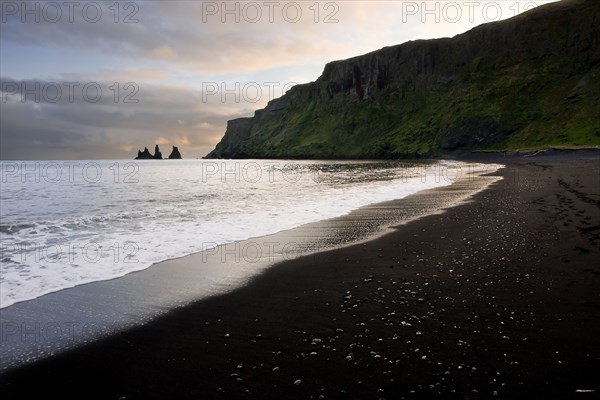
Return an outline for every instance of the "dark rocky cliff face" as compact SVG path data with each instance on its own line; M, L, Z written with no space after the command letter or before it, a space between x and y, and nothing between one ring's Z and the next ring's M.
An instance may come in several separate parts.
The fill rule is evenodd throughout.
M406 157L436 155L458 150L539 148L553 146L600 146L600 0L565 0L537 8L509 20L483 25L454 38L409 42L345 60L328 63L318 81L293 87L281 98L271 101L265 109L256 111L254 117L229 120L225 136L207 158L247 158L251 157L332 158Z

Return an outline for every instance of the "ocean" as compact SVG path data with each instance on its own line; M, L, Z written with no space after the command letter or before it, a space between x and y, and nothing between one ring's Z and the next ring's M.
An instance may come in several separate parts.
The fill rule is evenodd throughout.
M151 160L135 161L121 160L91 161L1 161L0 226L0 308L86 283L111 279L145 269L155 263L214 248L219 245L272 234L313 222L339 216L366 205L401 198L421 190L448 185L467 172L472 164L450 161L415 163L388 161L178 160Z

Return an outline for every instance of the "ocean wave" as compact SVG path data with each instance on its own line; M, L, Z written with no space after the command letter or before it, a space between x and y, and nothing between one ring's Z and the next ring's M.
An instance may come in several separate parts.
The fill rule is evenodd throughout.
M207 247L266 235L293 228L304 224L342 215L362 206L404 197L420 190L447 185L452 181L441 179L421 179L420 166L388 162L298 162L299 179L272 179L274 174L263 174L261 181L239 179L230 181L223 180L223 175L213 175L205 182L201 179L203 163L189 162L184 170L177 164L140 164L139 184L125 185L118 182L106 182L102 185L85 185L36 187L24 188L21 183L3 186L2 208L9 210L0 225L2 237L2 257L0 289L0 308L45 294L85 283L113 278L146 268L154 263L200 251ZM236 165L227 171L243 170ZM462 165L453 161L444 165Z

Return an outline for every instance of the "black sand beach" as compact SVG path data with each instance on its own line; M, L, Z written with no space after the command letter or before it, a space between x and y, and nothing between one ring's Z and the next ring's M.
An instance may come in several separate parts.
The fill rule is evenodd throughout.
M314 398L593 398L600 389L600 159L597 152L498 161L508 166L500 172L504 179L478 195L470 203L408 223L393 232L368 243L311 255L276 265L241 289L178 309L146 325L0 375L0 394L3 399L54 398L142 399L155 398L271 398L275 399Z

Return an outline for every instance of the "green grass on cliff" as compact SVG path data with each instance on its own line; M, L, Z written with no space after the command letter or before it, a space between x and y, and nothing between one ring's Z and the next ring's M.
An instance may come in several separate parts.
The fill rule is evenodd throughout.
M385 49L349 60L332 63L329 70L314 83L293 88L285 95L287 108L276 111L262 110L254 117L251 130L242 140L229 140L227 145L219 144L211 157L311 158L385 158L434 156L463 151L505 151L600 147L600 73L598 29L597 25L598 3L583 1L566 10L570 3L548 5L541 11L547 13L522 23L520 30L513 25L493 24L472 34L439 42L422 41ZM390 71L381 87L374 85L370 79L378 76L381 67ZM422 61L421 70L413 66L430 54L433 61ZM344 89L330 90L332 84L337 85ZM368 89L370 94L365 98L360 94ZM449 45L452 51L442 51Z
M440 140L445 131L462 132L465 120L492 120L505 131L493 144L469 146L474 150L509 151L527 149L595 147L600 146L599 67L584 74L558 79L553 71L541 66L521 67L502 70L480 70L475 74L438 88L435 92L401 98L400 93L389 93L383 98L361 100L342 95L327 102L310 101L303 107L293 109L277 120L273 120L253 132L251 147L265 157L306 157L315 158L346 157L394 157L439 155L447 151L440 146ZM533 70L536 74L520 73Z

